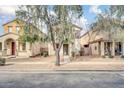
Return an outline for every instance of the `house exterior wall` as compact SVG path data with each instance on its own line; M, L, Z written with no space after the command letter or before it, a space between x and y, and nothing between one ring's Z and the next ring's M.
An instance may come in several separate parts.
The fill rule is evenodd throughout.
M31 54L30 43L26 42L26 50L22 50L22 45L18 46L20 47L20 50L18 50L18 54L17 55L21 57L28 57L33 56Z
M20 27L21 33L23 32L23 28L21 27L25 24L24 23L20 21L21 23L21 24L17 22L19 20L13 20L12 22L8 22L8 23L3 25L4 30L4 34L8 33L8 28L9 26L12 27L12 33L21 34L17 32L16 27Z
M23 43L19 42L19 37L21 34L22 36L24 32L23 27L25 23L17 19L16 21L16 19L14 20L9 22L3 25L4 30L4 34L1 36L0 37L0 41L2 44L2 50L0 52L0 56L4 56L11 55L12 47L12 42L15 42L15 49L16 47L15 52L15 56L22 57L27 57L34 56L41 53L40 52L41 47L46 47L43 43L41 44L40 42L36 42L32 44L32 47L30 43L26 42L25 45L25 50L22 50L22 44ZM32 33L30 34L36 34L40 36L44 34L43 33L37 30L36 29L35 27L31 26L30 32ZM12 28L11 32L8 31L8 27L11 27ZM16 27L19 27L20 29L19 31L18 29L18 32Z
M72 28L73 33L75 37L73 41L73 45L74 44L72 47L72 43L63 43L63 44L60 51L60 56L63 56L64 55L63 50L63 46L64 44L68 44L68 55L71 56L72 54L72 50L73 52L75 48L77 51L81 51L80 50L80 38L79 40L76 36L76 32L77 34L81 29L81 28L74 25ZM48 54L51 55L55 55L55 51L54 51L52 43L48 43ZM54 29L55 30L56 30L55 26ZM58 29L58 31L59 31L59 30ZM78 52L78 53L79 53L80 52Z
M88 44L88 42L91 42L97 40L101 38L105 38L106 36L106 35L100 32L94 31L88 31L90 32L86 32L80 39L80 42L81 46Z
M89 54L91 51L92 56L93 55L103 56L106 55L106 48L105 44L108 43L110 43L110 53L113 57L114 56L116 55L115 50L116 52L116 46L115 48L116 44L116 43L120 42L122 44L121 55L124 55L124 43L122 39L122 41L115 38L117 37L114 37L114 34L111 40L109 38L111 37L108 36L108 32L102 31L104 32L99 32L99 33L96 31L90 31L86 33L80 38L80 43L82 48L83 48L85 52L83 53L87 53L89 50ZM87 48L85 48L85 44L86 45L90 46ZM124 33L121 33L122 36L124 36Z
M34 56L32 55L37 55L41 53L42 43L38 42L36 42L32 44L31 52L32 54L30 55Z
M91 50L92 55L99 55L99 43L97 41L96 43L90 44Z
M75 48L77 52L77 54L78 54L80 50L80 46L79 39L75 39L73 47L71 43L70 44L66 43L63 44L60 51L60 55L63 56L64 55L63 50L63 46L64 44L68 44L68 52L69 54L67 55L71 56L72 54L72 50L73 52ZM48 46L48 54L51 55L55 55L55 52L53 48L52 43L49 43Z
M54 51L52 43L48 43L48 54L53 56L54 54L55 56L55 51ZM63 47L62 45L60 52L61 57L63 54Z

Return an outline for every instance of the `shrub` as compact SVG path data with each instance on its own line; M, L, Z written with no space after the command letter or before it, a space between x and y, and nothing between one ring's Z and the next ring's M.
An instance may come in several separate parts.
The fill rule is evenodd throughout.
M0 64L1 66L5 65L5 60L6 62L5 58L0 58Z
M124 58L124 55L122 55L121 58Z
M113 58L113 56L111 55L109 55L109 58Z
M44 57L47 57L48 56L48 52L46 51L44 51L43 54Z
M104 54L102 57L103 58L105 58Z

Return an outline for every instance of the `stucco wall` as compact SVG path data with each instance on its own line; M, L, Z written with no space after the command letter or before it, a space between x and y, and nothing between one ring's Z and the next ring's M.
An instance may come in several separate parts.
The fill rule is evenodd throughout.
M22 57L25 58L30 56L30 54L26 51L19 51L18 53L18 57Z
M37 55L41 53L41 48L43 48L44 47L43 43L37 42L36 42L32 44L31 53L32 56Z
M48 54L51 55L55 55L55 52L53 48L52 43L48 43ZM63 54L63 47L62 45L60 52L61 57Z
M96 43L90 44L91 49L92 53L92 55L99 55L99 43L98 42Z
M80 42L81 46L86 45L84 44L88 44L88 42L93 42L91 41L97 40L101 38L104 38L105 37L104 34L96 31L91 31L86 33L80 38Z
M0 51L0 56L2 56L2 51Z

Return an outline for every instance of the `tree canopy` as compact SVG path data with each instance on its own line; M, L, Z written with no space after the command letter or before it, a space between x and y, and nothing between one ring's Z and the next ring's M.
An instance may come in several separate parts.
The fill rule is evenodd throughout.
M57 57L57 61L56 64L59 65L60 63L59 52L64 42L72 41L73 37L74 39L74 33L75 35L73 28L73 18L78 18L82 17L83 11L83 10L82 6L78 5L54 5L50 6L44 5L27 5L25 6L20 6L18 10L16 12L17 17L27 22L27 27L31 23L35 26L39 28L42 31L44 27L45 27L47 35L47 38L51 41ZM43 37L42 38L43 40Z

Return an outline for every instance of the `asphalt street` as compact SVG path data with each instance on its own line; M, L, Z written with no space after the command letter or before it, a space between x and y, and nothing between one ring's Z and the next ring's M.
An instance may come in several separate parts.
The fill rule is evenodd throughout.
M85 72L87 71L69 72L71 71L65 72L59 72L55 71L57 72L47 72L41 73L43 72L36 73L34 72L30 73L26 72L28 73L21 72L23 73L0 73L0 87L3 88L124 88L124 72L103 72L89 71Z

